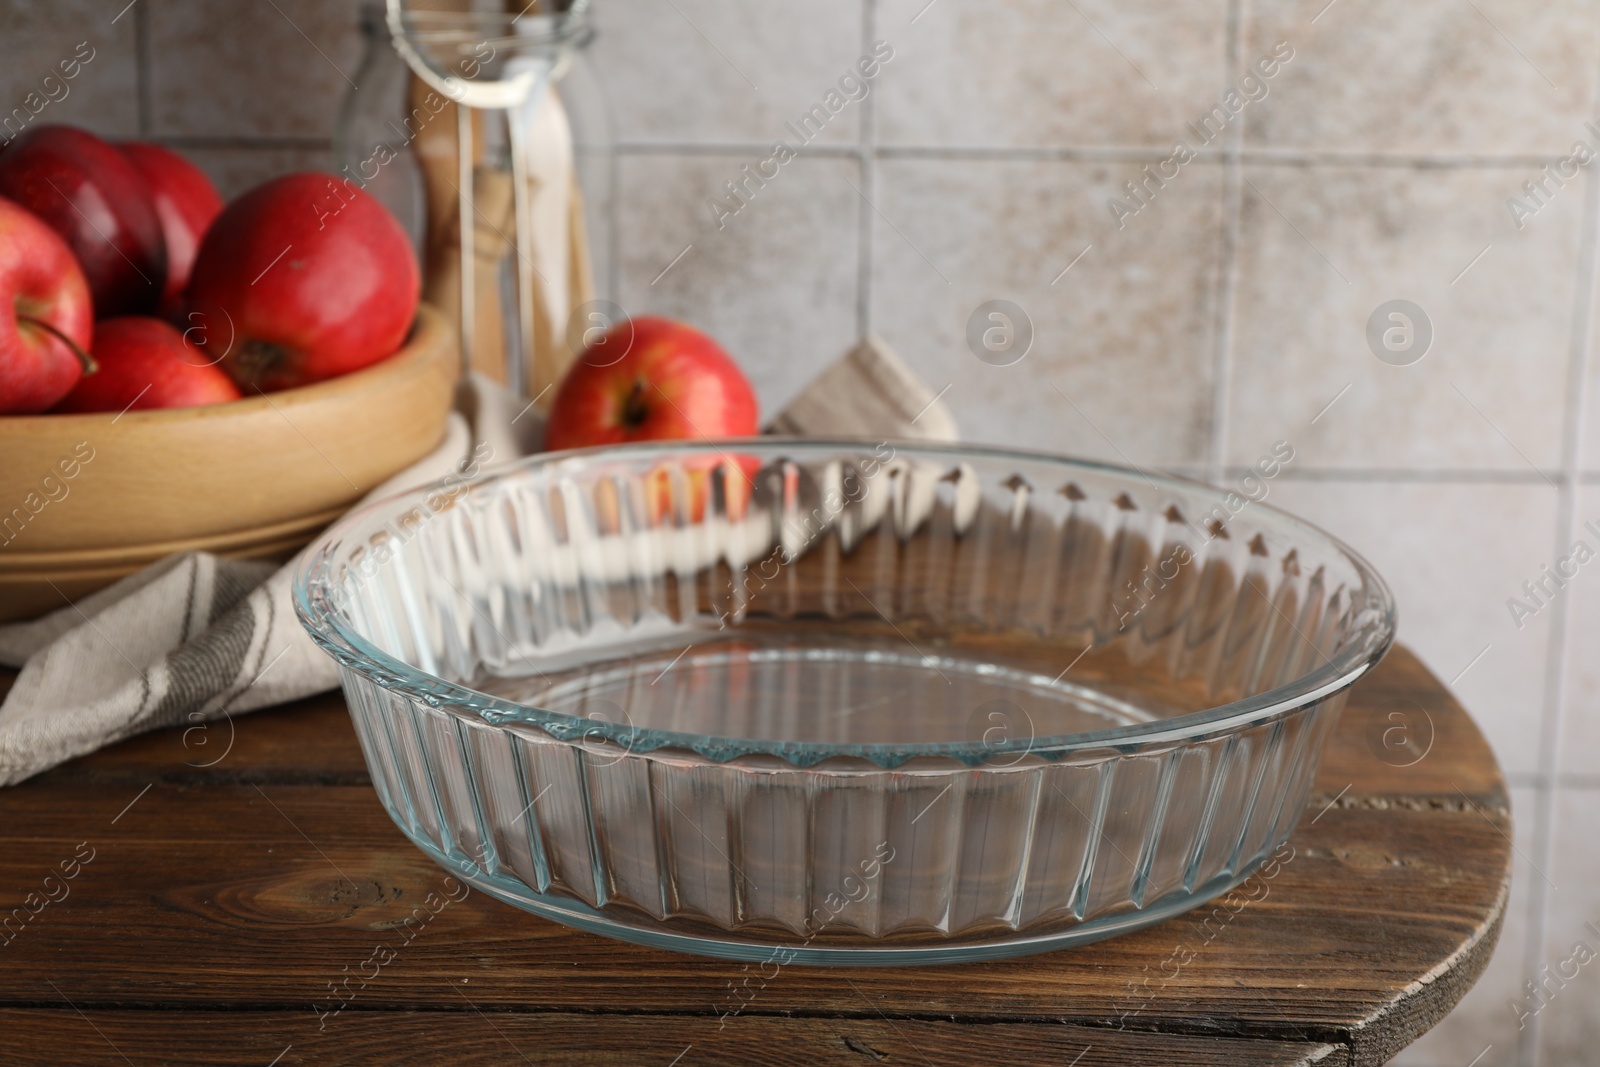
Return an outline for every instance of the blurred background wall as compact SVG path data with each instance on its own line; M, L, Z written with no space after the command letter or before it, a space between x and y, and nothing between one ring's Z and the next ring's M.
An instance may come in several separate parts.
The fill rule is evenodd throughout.
M769 414L866 330L878 333L946 397L970 440L1079 454L1233 483L1279 440L1295 451L1268 498L1345 536L1387 574L1401 601L1401 632L1483 724L1513 784L1518 866L1504 930L1490 970L1455 1013L1397 1062L1428 1067L1589 1064L1600 1041L1600 969L1586 969L1518 1028L1526 982L1570 956L1578 939L1600 951L1600 842L1593 829L1600 792L1600 560L1558 586L1546 576L1580 539L1600 550L1600 469L1594 332L1598 177L1574 147L1599 148L1600 5L1582 0L1415 0L1403 5L1351 0L594 0L602 31L591 53L610 97L618 149L612 294L629 312L675 315L710 330L747 366ZM94 55L41 120L79 123L111 137L153 139L188 151L230 195L281 172L326 167L339 107L362 58L355 0L0 0L0 101L18 101L85 41ZM997 354L967 341L975 310L995 298L1014 303L1012 341ZM774 141L801 148L794 124L820 104L827 118L794 160L771 164ZM881 41L879 71L863 88L839 80Z

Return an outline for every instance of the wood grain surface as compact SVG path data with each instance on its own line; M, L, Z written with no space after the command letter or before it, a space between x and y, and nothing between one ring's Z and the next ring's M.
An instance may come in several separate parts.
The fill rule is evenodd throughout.
M401 838L373 795L341 698L331 695L228 722L145 735L0 793L0 1061L9 1062L279 1064L358 1062L709 1063L1381 1064L1444 1016L1483 971L1497 936L1509 886L1511 818L1504 781L1481 734L1440 683L1402 648L1352 694L1284 862L1243 896L1092 946L997 963L897 969L758 968L617 943L547 923L461 887Z

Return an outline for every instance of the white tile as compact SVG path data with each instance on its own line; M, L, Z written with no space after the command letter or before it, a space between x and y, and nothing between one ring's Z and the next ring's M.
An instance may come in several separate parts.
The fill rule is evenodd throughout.
M1399 635L1445 683L1461 675L1451 690L1485 733L1506 773L1536 772L1551 616L1546 610L1516 626L1505 602L1550 559L1555 537L1556 491L1542 485L1444 484L1302 480L1280 477L1269 502L1319 525L1343 539L1372 562L1394 591L1399 611Z
M1537 804L1536 790L1511 789L1514 843L1524 858L1514 856L1511 894L1498 944L1482 977L1445 1019L1391 1061L1394 1067L1519 1067L1526 1062L1519 1047L1518 1017L1506 1003L1522 993L1530 915L1529 901L1543 884L1540 874L1529 864L1534 852L1534 814ZM1559 1067L1588 1061L1545 1060L1545 1067Z
M130 14L113 22L118 10L90 0L66 0L44 4L22 0L0 0L0 120L10 120L0 132L0 144L25 129L44 124L69 124L81 126L106 137L131 138L138 135L138 107L135 20ZM64 80L61 64L65 62L76 76Z
M1248 28L1245 55L1254 55L1284 39L1297 50L1269 97L1248 115L1247 136L1250 144L1328 151L1378 151L1404 153L1549 153L1567 148L1581 132L1594 98L1600 23L1594 0L1554 0L1534 5L1511 0L1416 0L1398 5L1368 0L1256 0Z
M1112 227L1104 201L1134 169L1128 164L890 160L880 164L874 224L873 327L936 389L951 386L946 398L968 440L1044 449L1144 465L1168 466L1192 463L1206 454L1212 402L1213 315L1220 242L1220 169L1197 163L1122 232ZM1033 326L1033 344L1021 361L1003 367L978 359L967 339L968 323L981 303L1005 299L1022 308Z
M800 143L784 127L826 100L862 56L862 0L826 0L796 5L754 4L728 0L614 0L593 6L599 32L593 48L594 60L604 77L621 139L630 141ZM861 103L853 100L829 115L817 142L853 145L858 135ZM857 89L847 82L844 90L857 96L874 88Z
M1279 436L1294 440L1308 466L1343 468L1494 469L1531 474L1559 466L1570 352L1582 190L1574 182L1519 233L1502 205L1521 169L1246 166L1237 279L1231 460L1244 463ZM1398 298L1419 305L1431 326L1433 341L1419 361L1402 367L1380 360L1368 340L1368 324L1383 305Z
M1563 568L1570 572L1575 565L1578 571L1555 596L1566 598L1569 615L1566 654L1566 675L1561 744L1557 757L1557 770L1563 774L1600 777L1600 659L1593 651L1600 640L1600 558L1582 566L1576 563L1580 550L1570 553L1575 561ZM1600 552L1600 536L1586 527L1590 523L1600 530L1600 487L1586 485L1580 489L1576 512L1579 522L1578 539L1587 543L1591 551ZM1523 594L1517 594L1526 606L1534 603ZM1600 855L1600 843L1595 844L1596 852ZM1546 580L1553 589L1554 581Z
M1590 473L1600 472L1600 426L1600 395L1596 394L1600 386L1600 338L1600 317L1591 313L1592 329L1589 340L1588 374L1586 398L1586 409L1583 413L1585 428L1579 460L1580 469ZM1600 301L1600 275L1596 275L1596 292L1591 293L1591 308L1596 307L1595 301ZM1600 181L1600 176L1591 175L1589 180ZM1577 185L1569 185L1568 189L1576 191Z
M1600 936L1594 929L1600 927L1600 852L1593 832L1595 812L1600 806L1600 791L1563 789L1558 793L1555 814L1554 860L1549 874L1556 887L1551 892L1541 967L1523 977L1546 989L1543 1008L1535 1001L1524 1003L1524 1010L1537 1010L1543 1067L1591 1063L1600 1044Z
M157 136L274 137L332 137L345 94L355 86L364 50L358 20L359 0L278 0L274 3L229 5L225 10L203 0L141 0L148 8L152 77L153 131Z
M651 155L622 159L620 173L620 303L631 314L658 314L683 320L711 333L744 368L758 390L763 420L774 415L789 398L855 343L858 263L858 166L852 161L818 158L793 159L719 230L706 203L752 159L719 156L692 158Z
M1187 121L1203 113L1225 88L1226 4L1221 0L1204 0L1175 4L1161 0L1077 0L1072 4L1025 0L1000 4L969 0L884 0L877 13L877 33L896 48L895 59L886 70L880 105L880 142L887 144L987 146L1136 145L1168 147Z

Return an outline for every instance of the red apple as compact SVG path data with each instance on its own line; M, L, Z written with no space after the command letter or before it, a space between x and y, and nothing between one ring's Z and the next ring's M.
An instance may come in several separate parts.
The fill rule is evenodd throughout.
M100 321L94 325L92 354L99 366L98 372L83 378L56 408L57 412L76 413L199 406L240 399L240 390L225 373L209 362L206 354L188 340L172 325L158 318L128 316Z
M163 233L167 259L167 269L159 307L160 314L170 317L179 311L183 292L188 282L201 239L223 207L223 200L205 174L181 155L158 145L141 142L124 142L117 146L139 172L150 190Z
M283 176L245 193L226 207L202 240L188 292L191 325L203 327L204 345L221 347L220 364L247 393L293 387L351 372L391 355L401 347L413 322L420 293L420 273L409 237L381 202L346 181L319 172Z
M756 393L737 365L713 339L688 325L659 317L641 317L616 324L581 352L559 385L546 429L545 444L551 450L649 440L725 438L751 436L759 431ZM718 453L686 463L690 521L699 521L709 500L711 471L722 468L727 513L742 516L758 460L745 456ZM672 477L666 468L652 474L648 483L652 521L661 521L671 511Z
M92 292L95 314L102 317L154 311L166 280L167 262L162 226L149 189L133 164L116 147L85 131L65 126L40 126L20 135L0 157L0 196L8 197L36 214L65 239L82 268Z
M657 317L641 317L616 324L581 353L558 386L546 432L546 446L553 450L635 441L751 436L759 432L756 395L737 365L713 339L688 325Z
M45 411L73 388L88 367L81 354L90 344L93 321L89 285L66 243L45 223L16 203L0 198L0 415Z

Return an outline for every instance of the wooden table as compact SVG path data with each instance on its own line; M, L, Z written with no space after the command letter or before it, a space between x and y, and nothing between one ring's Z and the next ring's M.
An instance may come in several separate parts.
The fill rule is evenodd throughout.
M341 698L332 695L236 720L229 750L229 724L145 735L0 793L0 917L23 909L0 936L0 1060L6 1063L288 1065L318 1063L792 1064L1359 1065L1382 1063L1444 1016L1483 971L1499 931L1510 881L1510 813L1504 780L1481 734L1440 683L1402 648L1354 692L1292 843L1294 853L1225 924L1200 925L1210 909L1093 946L998 963L872 971L786 967L737 1017L718 1018L745 966L616 943L545 922L474 892L459 902L444 897L445 874L401 838L374 797ZM338 1015L332 985L357 974L372 977ZM403 944L392 960L373 964L376 946ZM1181 947L1194 954L1181 968L1169 963Z

